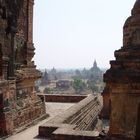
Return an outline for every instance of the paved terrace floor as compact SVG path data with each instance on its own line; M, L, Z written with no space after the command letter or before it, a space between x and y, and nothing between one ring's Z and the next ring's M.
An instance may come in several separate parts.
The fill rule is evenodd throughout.
M73 105L75 104L71 103L46 103L46 114L47 112L50 116L50 117L44 120L39 122L38 124L27 129L15 135L11 136L8 138L5 139L8 140L44 140L42 139L37 137L38 133L38 127L43 124L48 120L57 115L60 113L61 113L69 108Z

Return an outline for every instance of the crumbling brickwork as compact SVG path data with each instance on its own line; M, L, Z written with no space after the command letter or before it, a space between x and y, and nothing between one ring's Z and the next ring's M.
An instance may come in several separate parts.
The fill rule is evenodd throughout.
M35 120L44 116L45 114L45 105L43 101L37 96L35 92L35 88L34 84L37 79L41 76L39 71L37 70L32 59L34 55L33 34L33 8L34 0L0 0L0 136L12 134L15 131L20 127L30 124Z
M140 135L138 131L140 130L140 124L139 126L140 119L139 114L140 110L139 108L140 100L140 0L137 0L132 10L132 14L126 21L124 25L123 47L119 50L115 51L115 55L116 59L115 61L111 61L111 67L106 73L104 77L105 83L106 81L106 86L109 90L110 97L111 103L111 107L110 126L110 130L109 132L112 137L116 137L115 140L119 140L123 139L134 139L138 140L140 139Z

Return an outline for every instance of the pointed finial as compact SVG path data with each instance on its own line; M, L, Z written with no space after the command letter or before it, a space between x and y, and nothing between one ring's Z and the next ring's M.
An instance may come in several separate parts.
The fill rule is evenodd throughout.
M136 0L136 1L132 10L132 15L135 15L140 14L140 0Z
M93 67L97 67L97 63L95 58L94 61Z

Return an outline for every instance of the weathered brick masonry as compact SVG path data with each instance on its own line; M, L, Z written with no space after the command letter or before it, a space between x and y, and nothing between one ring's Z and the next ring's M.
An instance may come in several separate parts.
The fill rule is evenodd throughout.
M45 105L36 94L34 88L34 82L41 76L39 71L37 71L32 59L34 55L34 46L32 41L33 39L33 8L34 0L0 0L0 136L7 135L11 134L19 128L26 125L31 124L35 120L44 116L45 114Z
M104 77L104 81L106 82L106 88L108 88L111 108L110 124L110 128L109 135L110 133L112 139L115 140L133 139L140 140L140 0L137 0L132 10L132 14L131 15L126 21L124 25L123 40L123 47L119 50L115 51L115 54L116 60L109 62L111 63L111 67L106 73Z

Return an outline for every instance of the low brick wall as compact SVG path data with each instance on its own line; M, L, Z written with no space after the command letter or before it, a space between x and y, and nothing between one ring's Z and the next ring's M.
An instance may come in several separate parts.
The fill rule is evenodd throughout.
M60 95L56 94L37 94L40 96L44 96L46 102L54 102L69 103L75 103L79 102L87 97L87 95L68 95L58 94Z

